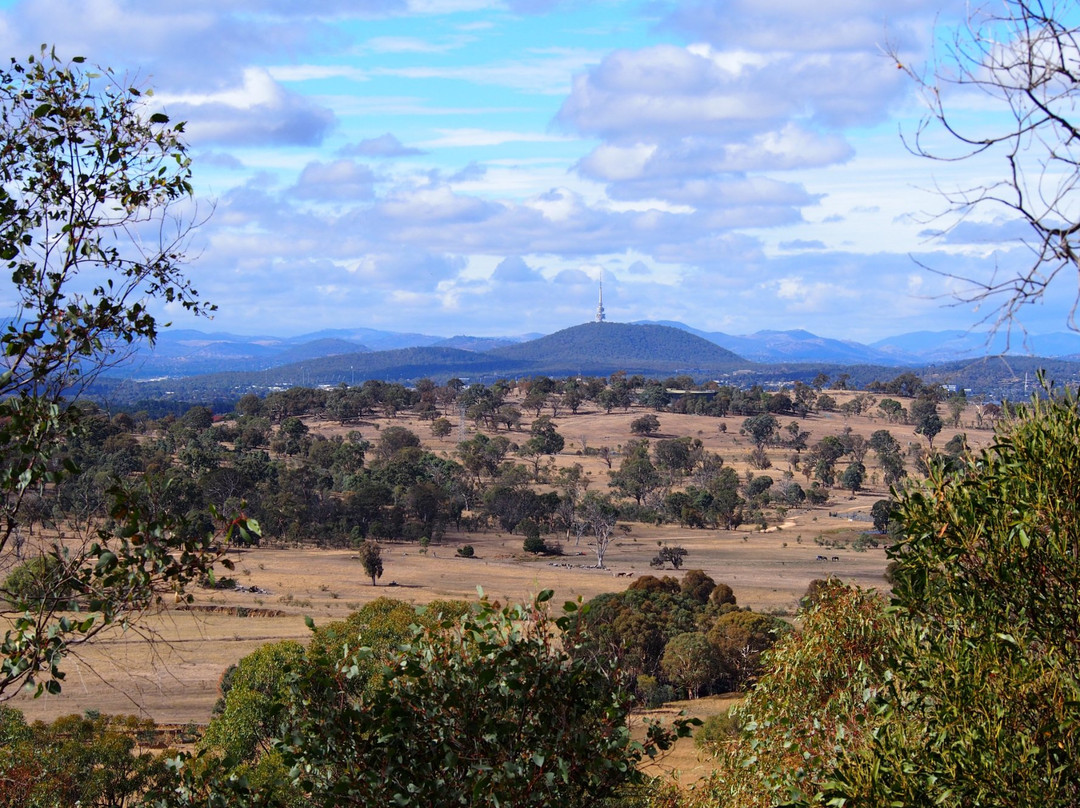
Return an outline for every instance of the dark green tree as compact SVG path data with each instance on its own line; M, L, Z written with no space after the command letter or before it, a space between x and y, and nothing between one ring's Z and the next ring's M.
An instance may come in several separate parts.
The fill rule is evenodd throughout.
M660 663L661 669L666 677L677 686L685 690L690 699L697 698L703 688L710 684L716 677L720 667L715 646L711 644L703 632L686 632L672 637L666 644Z
M376 585L376 579L382 576L383 570L383 564L380 547L375 542L369 541L365 541L360 550L360 560L365 572L371 579L373 587Z
M860 462L857 461L850 463L841 476L840 483L843 488L851 491L853 495L860 490L865 479L865 466Z
M758 447L763 447L771 443L780 429L779 422L772 413L763 413L743 420L742 428Z
M648 413L631 421L630 425L630 429L633 434L645 436L649 436L654 434L660 430L660 422L656 415Z
M943 430L944 423L938 414L936 399L929 397L921 397L913 402L910 408L910 414L911 420L915 427L915 433L926 436L931 450L933 447L933 439Z
M609 472L610 484L625 496L633 497L639 506L645 497L660 487L662 483L660 476L650 458L648 440L629 442L625 448L625 455L617 472Z

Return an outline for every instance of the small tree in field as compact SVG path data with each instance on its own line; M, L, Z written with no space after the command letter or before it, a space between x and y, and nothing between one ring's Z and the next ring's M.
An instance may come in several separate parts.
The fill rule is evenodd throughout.
M633 434L645 436L649 436L658 432L660 428L660 422L656 415L649 413L633 420L630 425L630 429Z
M375 580L383 574L383 562L381 556L381 548L374 541L366 541L362 546L360 552L360 559L365 572L371 579L373 586L377 585Z
M680 546L665 546L659 549L657 554L650 563L651 567L661 568L667 563L671 563L672 567L677 570L681 568L684 560L688 553L686 549Z

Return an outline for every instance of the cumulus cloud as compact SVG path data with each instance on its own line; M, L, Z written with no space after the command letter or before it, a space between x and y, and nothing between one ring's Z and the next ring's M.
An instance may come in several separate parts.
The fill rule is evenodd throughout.
M287 90L272 79L265 70L250 68L244 71L242 82L237 85L208 93L162 94L158 99L173 119L186 121L188 135L194 143L221 143L235 145L315 145L320 143L336 121L332 112L300 94Z
M791 251L814 250L822 250L826 249L825 243L819 240L809 240L795 239L797 240L781 241L778 245L780 249Z
M464 168L448 177L447 181L451 183L459 183L474 182L482 179L487 173L487 168L474 161L467 164Z
M456 277L468 264L463 256L437 253L392 252L388 253L374 253L365 255L349 269L354 278L353 288L359 292L371 286L398 291L423 292L434 291L441 282Z
M597 281L580 269L567 269L559 272L553 279L554 284L563 286L582 285L595 285Z
M935 277L913 287L910 258L839 253L817 226L885 198L846 188L814 217L822 198L821 170L850 162L847 177L862 166L851 131L873 127L893 111L904 90L902 74L876 51L889 18L889 40L913 44L931 0L823 0L815 5L788 0L670 0L648 6L654 21L666 8L664 44L605 52L613 43L639 42L641 21L588 38L578 28L561 39L535 31L520 49L502 48L522 15L557 12L566 0L257 0L138 3L131 0L34 0L0 13L0 39L11 53L32 52L42 40L102 64L137 65L172 119L186 119L202 165L209 166L220 198L212 220L198 231L192 279L236 326L246 323L355 323L396 328L422 320L435 333L550 331L553 325L591 320L600 268L605 271L605 302L612 320L680 319L699 327L743 332L798 325L834 334L838 305L851 329L879 327L880 311L916 316L951 288ZM1012 225L967 223L944 236L945 245L1001 242ZM348 20L403 13L428 14L403 36L400 25L349 26ZM768 238L781 249L765 250L760 228L802 223L809 216L818 224ZM567 95L554 122L563 129L544 130L561 92ZM601 12L639 13L625 4L602 4ZM464 40L490 36L482 48L459 49ZM372 119L389 131L370 138Z
M385 158L391 158L421 155L426 153L419 149L405 146L397 137L390 133L385 133L377 137L364 139L357 143L344 146L338 152L343 156L350 157L355 156Z
M892 0L825 0L813 3L783 0L763 4L757 0L683 0L664 21L663 25L719 47L760 51L785 51L798 50L806 52L866 50L869 44L883 42L887 36L890 42L906 45L920 40L917 29L924 27L926 19L940 11L941 3L937 0L906 0L900 4Z
M536 270L532 268L519 256L512 256L502 260L497 266L492 275L492 280L507 283L529 283L543 281L543 277Z
M825 6L787 1L765 4L755 0L689 0L677 4L661 25L695 38L689 45L668 44L612 51L598 64L578 75L556 118L558 125L602 141L574 167L581 176L604 184L615 200L655 200L707 210L721 199L774 210L762 224L797 221L799 210L816 203L820 197L769 175L842 164L852 159L856 152L846 133L849 128L870 126L885 120L910 89L905 77L880 51L886 35L892 44L915 42L930 18L931 0L913 0L899 9L885 0L825 0Z
M331 201L372 199L374 195L374 175L369 167L347 159L342 159L329 163L313 162L305 166L296 185L291 192L300 198Z

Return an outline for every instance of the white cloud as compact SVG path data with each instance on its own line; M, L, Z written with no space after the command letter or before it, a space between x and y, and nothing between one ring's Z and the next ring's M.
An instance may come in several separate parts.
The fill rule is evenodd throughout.
M357 82L368 81L370 77L367 71L346 65L275 65L267 68L268 75L279 81L286 82L320 81L329 79L342 78Z
M308 164L302 172L296 186L292 189L292 193L301 198L325 201L364 200L373 198L375 177L370 168L347 159L341 159L330 163L314 162Z
M602 54L594 51L559 48L541 51L531 50L521 57L513 60L482 64L429 66L421 65L397 68L382 68L374 72L382 75L409 78L415 80L429 79L466 81L483 85L501 86L543 95L563 95L570 87L570 76L599 61Z
M420 142L418 146L427 149L468 147L501 145L509 143L541 143L566 142L572 139L568 137L532 132L495 131L476 128L463 128L459 129L439 129L440 137Z

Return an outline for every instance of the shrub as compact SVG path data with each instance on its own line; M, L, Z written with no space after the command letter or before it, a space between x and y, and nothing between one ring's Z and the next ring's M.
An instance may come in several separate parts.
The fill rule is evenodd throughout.
M4 581L2 587L3 598L18 610L57 609L63 609L74 606L75 582L68 574L62 562L56 556L39 556L21 563L12 570Z
M721 745L736 739L739 735L742 728L742 721L733 711L729 710L706 718L703 723L694 733L694 741L697 748L704 751L713 752Z
M459 621L415 630L413 638L388 656L384 684L359 700L342 698L342 671L367 656L363 651L348 651L334 667L308 666L292 685L302 698L291 698L290 731L280 750L315 804L360 805L579 806L601 804L628 784L644 781L637 764L688 731L688 722L678 722L673 732L650 723L641 742L634 740L626 724L633 699L616 664L583 652L569 615L552 620L542 606L552 595L548 590L531 606L497 609L485 600Z
M539 535L525 537L523 544L523 550L528 553L535 554L547 554L548 550L546 543Z
M475 551L472 545L464 545L457 548L456 555L462 558L471 558L475 557Z

